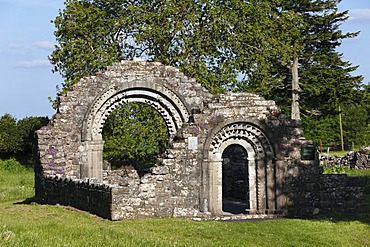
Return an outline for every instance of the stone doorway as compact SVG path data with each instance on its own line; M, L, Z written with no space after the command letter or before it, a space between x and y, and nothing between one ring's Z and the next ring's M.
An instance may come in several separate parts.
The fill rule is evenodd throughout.
M224 213L239 214L245 213L250 210L249 203L249 186L248 163L248 155L246 150L241 146L237 144L232 144L225 149L222 155L223 162L222 163L222 210Z

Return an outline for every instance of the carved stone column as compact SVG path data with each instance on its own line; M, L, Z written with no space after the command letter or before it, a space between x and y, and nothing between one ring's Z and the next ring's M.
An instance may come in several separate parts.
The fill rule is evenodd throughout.
M276 209L276 197L275 190L276 192L275 183L275 166L272 160L271 159L267 159L266 164L266 169L267 175L266 173L267 181L266 180L267 188L267 209L269 214L271 214L275 213Z
M94 178L98 180L98 182L102 182L103 166L103 151L104 141L102 140L98 140L94 141L87 141L86 144L85 148L87 153L87 159L85 167L83 169L82 174L82 178Z
M258 206L257 212L261 214L264 214L266 210L266 166L265 159L258 159L256 160L257 170L257 196Z
M216 215L221 215L223 214L222 207L222 160L221 155L215 155L209 162L210 187L209 206L210 211Z
M256 163L255 159L254 158L252 159L248 159L248 168L249 196L249 206L250 204L249 214L256 214L257 212L257 190Z

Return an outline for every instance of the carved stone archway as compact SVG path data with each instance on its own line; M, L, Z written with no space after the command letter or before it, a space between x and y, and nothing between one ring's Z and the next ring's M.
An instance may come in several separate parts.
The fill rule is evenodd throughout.
M185 104L176 93L167 88L162 85L155 83L149 83L146 81L138 81L126 84L113 84L107 89L105 93L96 98L85 116L82 129L82 142L86 151L86 155L85 162L81 168L81 177L93 177L101 181L102 177L103 157L102 155L104 142L102 139L102 131L104 123L111 112L123 104L132 102L149 104L152 107L161 115L165 122L168 130L170 141L174 137L178 130L183 124L188 122L190 114L189 110Z
M258 127L248 122L237 122L226 125L212 136L208 150L208 165L207 169L209 180L205 190L209 192L209 211L217 215L223 215L222 206L222 154L227 147L237 144L241 146L247 151L248 157L248 162L249 206L249 214L262 213L272 213L276 210L275 177L274 152L269 140L262 130Z

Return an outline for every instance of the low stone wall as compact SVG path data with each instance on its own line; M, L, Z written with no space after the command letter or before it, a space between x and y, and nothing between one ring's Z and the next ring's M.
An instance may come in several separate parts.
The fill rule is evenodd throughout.
M296 183L300 189L295 192L294 201L294 207L290 210L290 215L297 216L311 217L320 214L334 214L341 213L345 214L354 213L368 213L370 209L370 206L368 202L369 193L369 185L370 187L369 179L365 177L349 177L343 174L322 174L311 180L303 182L304 180Z
M38 203L51 204L59 204L67 206L71 206L81 210L87 211L101 217L111 219L112 187L102 184L97 184L92 180L83 180L72 178L62 178L58 176L45 176L37 180L40 180L36 184L36 199Z
M130 218L159 216L160 217L199 217L203 218L210 215L199 212L196 197L191 195L192 201L180 200L181 196L172 194L168 188L168 184L162 182L166 180L164 174L146 174L140 183L134 181L141 178L132 178L127 182L112 185L98 184L93 180L84 180L72 178L63 178L59 176L43 176L37 184L36 196L38 203L59 204L74 207L111 220L117 220ZM368 201L370 184L369 179L365 177L351 177L341 174L321 174L314 177L307 176L294 178L294 188L291 192L292 204L287 210L288 216L299 217L312 217L319 214L342 213L367 213L370 209ZM148 188L152 186L156 188Z
M347 167L351 169L360 169L358 170L370 169L370 155L368 154L363 154L359 152L351 152L346 155L347 156L341 157L332 156L326 155L322 155L320 158L320 164L326 166L340 166Z
M318 192L318 199L323 213L335 213L339 212L344 213L364 213L368 212L369 208L367 204L367 193L366 188L368 185L368 179L364 177L349 177L345 175L333 174L325 174L321 175L322 185L318 188L322 190Z

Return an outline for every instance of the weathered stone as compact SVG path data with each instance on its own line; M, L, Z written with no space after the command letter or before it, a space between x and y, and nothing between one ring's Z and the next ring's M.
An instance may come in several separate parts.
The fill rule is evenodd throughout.
M293 122L282 115L273 101L269 101L258 95L248 93L212 95L193 79L185 76L176 69L161 64L142 61L123 61L94 76L81 79L66 95L61 97L58 112L47 126L37 131L39 160L35 166L36 178L35 182L36 196L40 202L70 205L113 220L128 218L155 216L168 217L202 217L208 219L235 219L241 213L244 218L269 217L273 214L289 214L311 215L332 210L356 210L359 206L363 207L365 199L364 182L344 177L329 177L323 175L316 156L314 160L300 161L300 148L310 142L303 138L303 130ZM169 148L149 171L128 165L113 171L103 160L102 126L110 112L127 101L147 103L158 111L166 122L169 135ZM225 205L230 202L229 197L233 199L231 212ZM189 145L188 140L196 141L196 145ZM241 212L232 211L237 207L242 208ZM227 162L231 163L232 168L228 167Z

